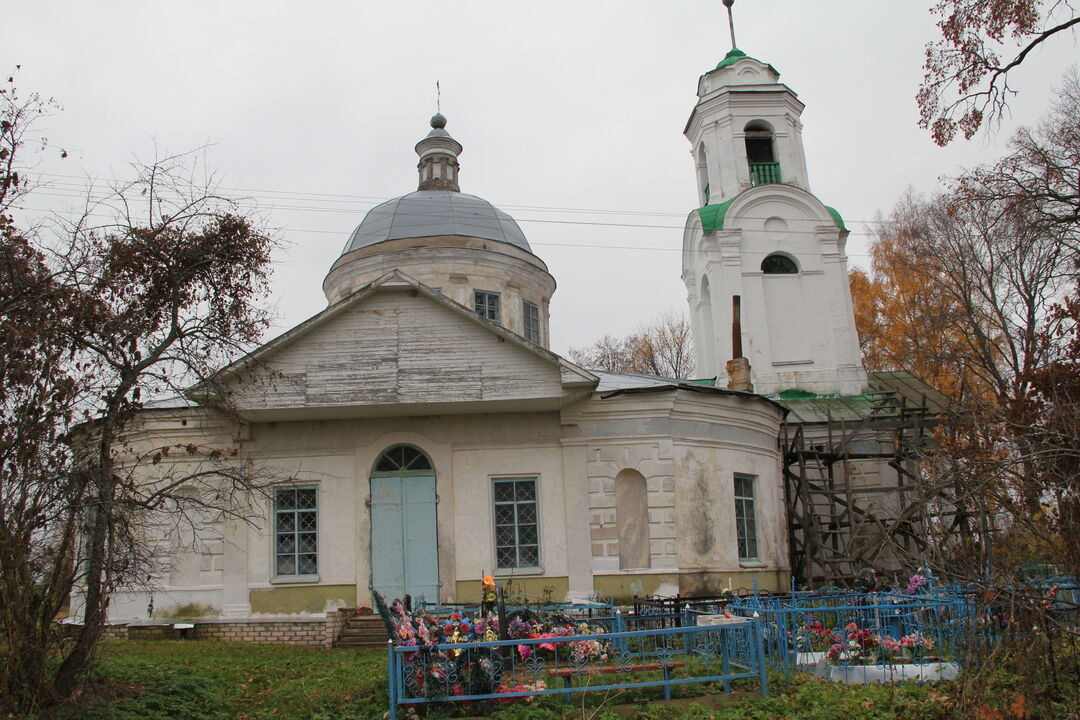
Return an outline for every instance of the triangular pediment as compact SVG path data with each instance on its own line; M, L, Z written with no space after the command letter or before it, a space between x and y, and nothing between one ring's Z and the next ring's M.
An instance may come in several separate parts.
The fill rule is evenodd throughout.
M597 382L595 376L474 313L397 270L376 281L257 350L219 375L228 389L231 403L241 415L254 419L320 418L357 416L553 410L591 390Z

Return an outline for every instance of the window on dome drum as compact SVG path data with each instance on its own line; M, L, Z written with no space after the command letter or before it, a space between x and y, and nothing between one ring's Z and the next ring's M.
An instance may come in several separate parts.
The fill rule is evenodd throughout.
M375 467L375 472L392 472L423 470L432 470L430 461L426 454L414 447L407 445L397 445L386 450L379 458Z
M777 254L772 254L763 259L761 266L761 271L765 274L797 274L799 271L795 261L785 255Z
M314 576L318 574L317 519L317 487L289 487L275 489L274 496L275 547L275 576L282 577Z
M758 548L756 530L756 521L754 491L755 477L750 475L734 474L734 493L738 556L740 561L758 561Z
M539 344L540 340L539 307L535 304L527 301L523 301L523 336L531 342Z
M474 309L476 313L484 317L497 323L501 323L500 314L500 297L498 293L480 290L474 290Z
M496 564L497 569L539 568L539 532L536 478L508 478L493 480L494 516Z

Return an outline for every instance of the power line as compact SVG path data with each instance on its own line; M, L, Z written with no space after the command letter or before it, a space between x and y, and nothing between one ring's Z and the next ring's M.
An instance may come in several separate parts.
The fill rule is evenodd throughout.
M547 219L541 218L519 218L512 218L516 223L527 223L630 228L666 230L685 230L685 225L665 225L638 223L621 223L601 221ZM277 205L269 209L303 212L312 212L336 214L346 214L347 211L341 209L283 205ZM84 198L85 194L53 193L36 190L35 195L41 197L72 198ZM414 217L442 218L442 213L410 213ZM873 237L873 233L862 230L848 230L849 235ZM796 219L795 222L803 222L814 225L822 224L822 221L811 219ZM307 230L293 227L294 231L345 233L345 231ZM265 209L259 206L246 205L242 202L231 201L242 207L253 209ZM50 209L22 207L21 209L49 213ZM772 216L741 216L745 219L756 219L765 220ZM96 197L97 202L105 201L110 196L104 195ZM94 201L95 197L91 195L88 199ZM364 216L370 216L369 212ZM849 221L854 223L859 221Z
M320 202L349 203L376 205L401 197L388 197L300 191L228 187L219 189L226 192L261 193L263 195L249 195L250 199L263 199L268 201L285 200L296 202L309 202L305 198L324 199ZM567 207L506 203L495 205L501 209L509 208L517 210L592 214L637 215L676 217L684 218L692 211L682 212ZM80 183L61 183L70 187L62 196L81 197L85 196L85 186ZM63 178L94 182L103 182L101 178L88 178L72 175L49 173L41 173L37 177L48 177ZM847 222L862 224L880 222L847 218ZM342 212L337 208L310 208L313 210L331 212ZM283 209L307 210L307 207L278 206ZM772 216L742 216L751 219L767 219ZM675 226L642 226L647 227L670 228ZM815 220L805 220L805 222L818 222Z
M543 242L528 240L530 247L534 246L543 247L562 247L588 249L634 250L653 251L683 252L682 247L663 247L603 244ZM676 226L664 226L610 223L589 223L585 222L530 219L520 219L519 222L549 223L555 223L577 225L595 225L621 227L683 229ZM287 233L327 234L347 237L350 233L341 231L309 228L281 227L281 231ZM844 254L849 257L869 257L869 253L856 253L848 252ZM48 213L49 209L24 207L19 209ZM739 251L743 255L759 255L759 252ZM860 235L873 236L868 233L858 233L852 232L851 235Z

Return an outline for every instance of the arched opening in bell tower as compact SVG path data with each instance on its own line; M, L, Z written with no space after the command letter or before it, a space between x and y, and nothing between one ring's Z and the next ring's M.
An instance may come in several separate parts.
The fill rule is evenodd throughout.
M708 175L707 158L705 147L703 143L698 146L696 162L699 190L702 197L701 203L703 207L710 203L710 184Z
M776 158L773 129L768 122L761 120L753 120L744 127L744 139L751 183L754 186L781 182L780 165Z

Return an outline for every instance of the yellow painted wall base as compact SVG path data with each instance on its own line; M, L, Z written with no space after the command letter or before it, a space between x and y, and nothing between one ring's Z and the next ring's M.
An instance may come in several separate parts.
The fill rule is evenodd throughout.
M279 587L265 589L253 589L249 591L249 600L253 614L277 614L318 613L327 609L328 604L340 607L354 607L356 603L356 585L321 585L319 586Z
M497 578L498 583L507 587L507 596L511 601L515 595L528 595L530 599L550 597L553 602L560 602L564 600L569 590L569 582L567 576L548 576L546 577L516 578ZM480 602L481 580L478 578L474 580L460 580L455 583L455 601L460 602Z

